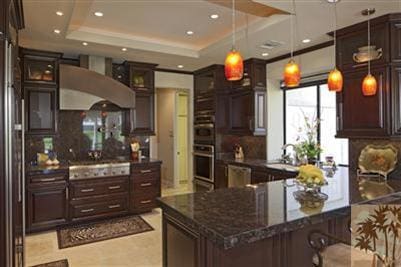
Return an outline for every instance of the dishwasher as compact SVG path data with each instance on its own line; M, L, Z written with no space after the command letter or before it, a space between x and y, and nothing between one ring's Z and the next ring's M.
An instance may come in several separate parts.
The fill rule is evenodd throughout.
M247 167L242 167L234 165L228 165L228 187L243 187L251 183L251 169Z

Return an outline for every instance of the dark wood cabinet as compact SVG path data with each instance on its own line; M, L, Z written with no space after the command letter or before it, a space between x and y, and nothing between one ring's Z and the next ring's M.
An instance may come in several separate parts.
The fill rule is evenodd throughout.
M125 64L129 66L129 84L131 88L137 92L148 92L146 93L154 92L154 71L157 65L157 64L144 63L140 62L125 62Z
M24 98L26 102L26 114L25 114L27 121L26 125L26 129L27 133L32 134L55 134L57 129L56 116L57 118L57 89L53 87L46 87L42 86L38 87L25 86L24 91Z
M215 161L215 189L223 188L227 188L228 186L228 165L223 162Z
M65 224L68 220L68 193L67 174L64 172L47 175L28 175L27 184L27 200L26 204L27 210L27 231L29 232L52 229L53 227Z
M157 207L156 198L161 196L161 184L160 177L161 173L160 167L160 163L154 163L150 164L134 164L131 166L130 197L130 211L136 213L144 212L149 211Z
M133 112L132 128L131 133L137 135L155 135L154 126L154 93L147 93L137 92L135 98L136 106Z
M258 168L254 167L253 169L252 167L251 179L251 183L254 184L267 182L283 180L296 177L297 173L281 170L269 168Z
M377 58L371 61L372 73L377 80L378 86L376 95L372 96L363 96L362 91L362 82L368 71L366 62L361 63L355 62L354 55L358 52L360 48L367 45L367 21L360 23L345 28L338 31L337 54L337 65L343 73L344 81L343 91L337 94L337 136L345 138L358 138L401 137L401 122L400 107L401 103L400 92L401 44L401 16L398 14L390 14L375 18L371 21L372 45L381 50Z
M25 105L25 115L27 119L25 130L27 134L54 135L57 130L58 99L59 85L59 61L62 55L61 53L48 52L28 49L21 49L21 53L23 74L23 82Z

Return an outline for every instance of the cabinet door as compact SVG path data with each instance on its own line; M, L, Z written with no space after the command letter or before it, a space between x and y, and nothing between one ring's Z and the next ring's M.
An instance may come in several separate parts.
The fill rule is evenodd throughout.
M227 188L228 186L228 178L227 174L228 170L227 168L227 164L221 163L217 163L216 161L215 166L215 187L216 189L221 188Z
M145 92L149 93L154 92L154 70L149 68L143 68L135 66L131 66L131 72L130 70L131 75L130 79L131 83L131 88L132 88L137 92Z
M25 87L26 116L27 120L26 129L29 134L54 134L56 131L56 127L57 97L56 88L34 87Z
M25 56L24 61L24 81L27 82L43 83L50 84L57 84L57 67L56 60L58 59L52 58L41 57L29 56Z
M253 130L255 135L266 135L267 123L267 113L266 108L267 110L266 103L267 99L266 98L267 95L265 91L256 91L255 94L254 112L253 125Z
M397 136L401 135L401 94L400 90L401 86L401 67L394 67L393 66L391 75L392 79L391 90L391 95L392 109L391 113L392 117L391 116L392 128L392 135L396 135Z
M372 70L372 75L374 75L377 81L377 94L373 96L364 96L362 93L362 82L367 73L365 69L361 71L353 72L344 74L344 85L342 93L337 95L338 129L337 135L340 137L370 137L385 136L389 134L387 118L390 101L389 103L388 72L386 68Z
M28 231L32 231L39 230L49 229L53 227L67 222L68 213L67 210L68 200L68 196L67 187L64 185L60 186L48 187L41 187L29 188L27 192L27 223Z
M251 179L251 184L256 184L260 183L269 182L271 180L270 177L270 176L267 171L256 170L252 170Z
M237 92L230 95L229 98L230 117L229 122L230 133L235 134L248 134L252 132L251 128L253 124L252 114L253 106L253 91L245 91L243 92Z
M133 125L133 129L132 133L140 135L154 135L154 93L136 93L136 105L134 114Z

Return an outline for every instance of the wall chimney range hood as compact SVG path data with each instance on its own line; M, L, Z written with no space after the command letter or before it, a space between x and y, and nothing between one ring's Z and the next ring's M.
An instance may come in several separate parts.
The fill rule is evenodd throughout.
M105 100L109 101L122 108L133 109L135 108L135 92L130 88L120 82L115 80L111 77L112 65L111 59L97 56L80 56L80 67L64 64L60 64L60 110L89 110L92 105L100 101Z

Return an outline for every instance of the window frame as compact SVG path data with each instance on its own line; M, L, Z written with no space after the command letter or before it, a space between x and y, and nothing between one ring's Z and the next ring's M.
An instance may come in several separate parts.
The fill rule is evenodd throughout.
M319 120L321 117L321 95L320 90L321 86L327 84L327 80L325 79L317 79L317 80L300 83L299 86L290 88L284 86L280 86L283 91L283 144L284 146L287 142L287 135L286 137L287 132L286 115L287 115L286 106L287 100L286 102L287 91L290 91L300 89L305 87L309 87L316 86L317 94L317 98L316 115ZM320 123L317 132L317 142L321 144L321 126ZM349 166L349 164L339 164L339 166ZM320 161L320 156L319 154L318 160ZM321 75L317 75L315 76L319 76Z

